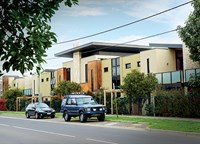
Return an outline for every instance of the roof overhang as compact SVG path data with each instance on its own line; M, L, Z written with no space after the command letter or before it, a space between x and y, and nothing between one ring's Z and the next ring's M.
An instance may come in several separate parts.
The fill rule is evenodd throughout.
M97 42L92 42L90 43L89 43L76 47L60 52L55 54L56 57L64 57L73 58L73 53L77 52L86 53L93 52L93 53L101 51L108 52L131 53L129 54L135 53L139 53L139 52L151 49L151 47L147 46L136 45L122 44L111 43Z

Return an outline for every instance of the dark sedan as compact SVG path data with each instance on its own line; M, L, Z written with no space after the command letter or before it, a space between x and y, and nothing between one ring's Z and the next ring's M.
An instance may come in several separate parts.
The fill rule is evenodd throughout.
M26 118L30 118L31 116L35 116L36 119L47 117L49 117L54 118L55 116L55 110L49 107L47 104L43 103L33 103L29 104L26 108L26 111L25 112Z

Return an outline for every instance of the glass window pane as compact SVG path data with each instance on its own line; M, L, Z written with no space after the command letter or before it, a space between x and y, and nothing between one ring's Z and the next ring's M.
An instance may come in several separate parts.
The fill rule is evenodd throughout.
M120 74L120 67L118 65L117 70L117 76L121 75Z
M112 69L112 76L116 76L116 68L114 66Z
M157 78L159 84L163 83L162 82L162 74L158 73L160 74L156 74L156 78Z
M120 64L120 58L116 58L116 63L118 67Z
M175 71L177 72L172 72L172 83L176 83L181 82L180 75L181 77L181 75L180 71Z
M195 74L195 70L193 69L189 70L186 70L185 73L185 81L188 82L190 77L190 76Z
M167 84L171 83L170 74L171 73L163 73L163 84Z

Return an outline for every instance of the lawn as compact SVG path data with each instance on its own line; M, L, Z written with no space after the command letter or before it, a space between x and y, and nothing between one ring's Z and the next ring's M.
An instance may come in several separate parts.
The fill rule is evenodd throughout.
M200 133L200 121L184 120L178 119L180 120L165 119L161 119L154 117L156 118L149 117L151 118L145 117L146 118L141 117L127 116L123 116L119 115L118 117L116 116L106 115L106 121L126 121L136 123L143 122L147 123L148 127L154 129L171 130L175 131L190 132ZM4 111L0 111L0 115L3 114L9 114L24 115L24 112L16 112ZM57 113L56 116L57 118L62 117L62 115L61 113Z
M135 123L136 122L143 122L147 123L149 128L156 129L169 130L178 131L189 132L193 132L200 133L200 121L184 120L177 120L165 119L161 119L154 117L156 118L142 118L131 116L133 117L127 116L118 116L118 118L115 116L106 116L106 120L111 121L127 121Z

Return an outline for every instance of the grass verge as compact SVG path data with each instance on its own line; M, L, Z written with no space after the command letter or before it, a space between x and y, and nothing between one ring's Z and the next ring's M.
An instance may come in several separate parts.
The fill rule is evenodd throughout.
M200 121L184 120L179 120L181 119L176 120L168 119L150 118L143 118L131 116L118 116L118 119L117 116L111 116L107 115L106 118L106 120L111 121L127 121L135 123L138 122L143 122L147 123L148 127L154 129L171 130L175 131L190 132L200 133Z
M126 121L134 123L144 122L147 123L148 127L154 129L171 130L175 131L190 132L200 133L200 121L185 120L177 119L179 120L167 119L161 119L154 117L156 118L150 118L146 117L146 118L130 116L123 116L119 115L118 117L116 116L106 115L106 120L109 121ZM9 114L14 115L12 114L19 115L24 115L24 112L5 111L0 111L0 115L3 114ZM60 113L56 113L56 117L59 118L63 117L62 116L62 114Z

